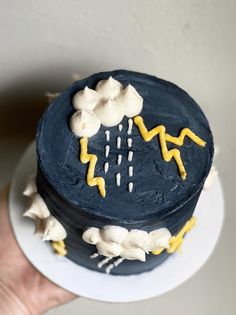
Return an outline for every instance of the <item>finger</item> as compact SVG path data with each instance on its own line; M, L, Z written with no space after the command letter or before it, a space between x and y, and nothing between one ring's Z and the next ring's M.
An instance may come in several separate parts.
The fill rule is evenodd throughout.
M11 255L16 256L21 254L21 252L18 245L13 233L13 230L10 222L8 201L9 189L10 185L8 185L6 186L0 190L0 258L3 259L3 257L6 261Z
M66 303L73 300L78 297L74 294L60 287L52 282L48 280L47 279L50 288L51 285L51 294L53 298L54 296L56 303L57 301L57 305L59 304Z
M59 287L58 286L55 290L56 295L58 296L60 304L61 303L67 303L77 298L79 296L77 296L66 290Z
M0 236L2 237L7 236L10 231L11 233L11 228L9 223L8 208L8 201L9 185L0 190Z
M7 208L8 196L10 185L10 184L6 185L5 187L1 188L0 193L0 211L3 208Z
M45 279L44 288L43 290L44 294L47 298L46 303L42 303L41 306L45 308L40 311L43 312L47 310L69 302L79 297L62 288L58 286L46 278Z

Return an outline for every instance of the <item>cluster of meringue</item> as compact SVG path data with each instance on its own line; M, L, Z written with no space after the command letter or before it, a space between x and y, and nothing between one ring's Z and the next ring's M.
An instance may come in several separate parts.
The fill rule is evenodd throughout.
M116 257L120 256L125 259L130 260L135 260L146 261L146 254L152 251L165 248L169 248L169 242L171 235L168 229L162 228L149 232L144 231L136 229L133 229L129 231L125 228L111 225L112 226L105 226L101 229L93 227L89 228L83 233L82 237L85 242L96 246L98 253L106 257Z
M31 175L28 179L26 187L22 195L32 198L30 204L28 208L23 215L32 219L35 220L35 233L40 235L43 241L60 241L64 240L67 236L66 231L60 222L54 217L50 213L44 201L41 196L37 192L37 188L35 179L35 175Z
M101 124L107 127L112 127L118 125L122 120L124 116L131 118L137 115L141 112L143 105L143 99L132 85L128 85L125 89L120 82L110 77L108 79L99 81L95 89L95 90L86 87L74 95L73 101L73 105L76 111L71 118L70 125L73 132L79 137L91 137L97 133L100 128Z

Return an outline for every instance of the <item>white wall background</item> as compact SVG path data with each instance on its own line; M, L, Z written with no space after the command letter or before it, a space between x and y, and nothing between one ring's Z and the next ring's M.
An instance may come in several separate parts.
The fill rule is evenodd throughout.
M236 0L230 0L118 0L40 0L0 0L0 186L9 181L18 159L29 142L34 136L35 124L46 103L44 96L45 90L56 91L60 90L70 83L72 73L78 72L84 76L99 71L122 68L146 72L174 82L189 92L203 108L209 118L217 142L221 149L221 154L217 160L226 195L226 217L223 233L217 248L211 258L201 271L189 281L173 292L148 301L123 305L102 303L81 299L57 310L53 310L49 314L102 314L110 312L114 314L179 314L183 312L190 314L235 314L235 287L236 274L235 269L236 260L234 240L236 221L234 205L235 181L235 158L236 152L233 140L235 136L236 100L235 72L236 68Z

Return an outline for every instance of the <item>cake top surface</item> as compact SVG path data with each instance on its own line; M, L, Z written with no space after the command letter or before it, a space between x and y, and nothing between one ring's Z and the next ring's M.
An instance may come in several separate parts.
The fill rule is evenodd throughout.
M38 164L40 169L45 177L60 196L86 214L117 220L122 222L157 219L175 211L196 194L202 186L211 166L213 155L213 139L207 119L198 105L188 94L174 84L149 75L123 70L98 73L86 79L76 82L60 94L51 104L44 114L38 127L37 140ZM178 149L187 177L183 178L174 158L168 162L164 159L160 139L160 132L147 141L142 137L136 118L123 117L122 121L111 127L101 124L98 129L93 125L97 132L91 136L85 137L78 137L71 129L71 118L76 111L73 105L73 100L76 94L87 87L94 90L100 81L109 79L111 77L122 84L124 89L130 84L137 92L143 100L141 111L138 116L142 121L147 132L158 126L164 126L165 130L164 135L178 137L183 129L187 128L206 143L205 146L200 146L187 136L183 140L182 146L167 141L167 150ZM87 139L87 153L97 156L97 161L95 165L94 177L103 177L105 184L106 195L102 196L96 185L92 187L87 184L87 175L89 164L81 162L81 139ZM110 118L114 118L116 107Z

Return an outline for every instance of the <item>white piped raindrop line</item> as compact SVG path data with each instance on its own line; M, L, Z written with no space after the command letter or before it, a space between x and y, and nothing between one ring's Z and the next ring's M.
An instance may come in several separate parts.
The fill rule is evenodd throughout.
M124 258L120 257L122 258L120 258L116 260L111 264L108 265L105 270L108 275L114 267L116 267L124 261Z
M110 146L108 145L109 144L105 145L105 157L108 158L110 150ZM109 169L109 162L106 161L104 164L104 167L103 167L105 175L108 171ZM105 137L107 142L111 141L110 140L110 132L111 131L107 130L105 132Z
M108 257L104 259L99 262L98 263L97 265L99 269L102 268L103 264L104 265L112 259L114 257Z
M118 130L121 132L123 128L123 125L121 124L118 125Z
M110 274L111 270L115 267L114 264L110 264L105 268L105 272L108 274Z
M109 142L110 140L110 132L111 131L107 130L105 132L106 141Z
M128 124L129 122L129 127L127 133L130 134L131 134L131 133L133 122L134 121L129 119ZM129 166L128 169L128 173L129 177L132 177L133 175L133 166ZM130 194L133 190L133 186L134 186L133 182L129 182L128 185L128 190ZM133 158L133 151L130 150L128 153L128 161L131 162ZM128 147L131 148L132 146L132 140L133 139L129 138L127 140ZM132 123L130 122L131 120L132 122Z
M126 259L122 257L121 257L115 261L114 262L115 267L116 267Z
M119 154L117 160L117 165L120 165L122 161L122 156L123 155Z
M105 157L107 158L109 154L110 150L110 146L108 145L106 145L105 148Z
M132 146L132 140L133 139L129 138L127 140L128 147L131 148Z
M133 158L133 151L129 151L128 154L128 161L131 162Z
M118 136L117 139L117 148L120 149L121 147L121 137Z
M108 171L109 167L109 163L107 162L105 162L104 167L104 173L106 174Z
M133 175L133 166L129 166L128 169L128 173L129 177L132 177Z
M128 119L128 130L127 131L128 135L131 135L132 131L133 123L133 119Z
M133 191L133 182L129 182L128 185L128 189L130 193Z
M119 186L121 185L121 175L122 174L118 173L116 175L116 185Z
M90 258L93 259L99 256L99 253L97 252L95 253L90 255Z

